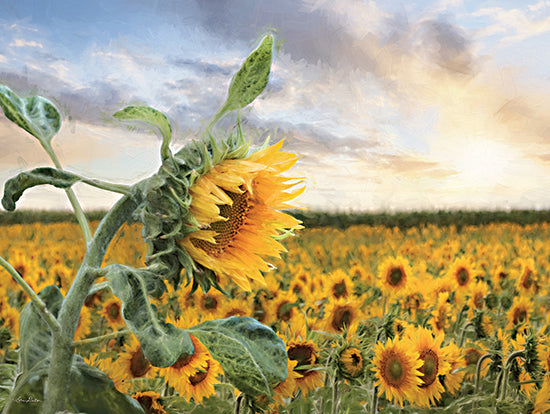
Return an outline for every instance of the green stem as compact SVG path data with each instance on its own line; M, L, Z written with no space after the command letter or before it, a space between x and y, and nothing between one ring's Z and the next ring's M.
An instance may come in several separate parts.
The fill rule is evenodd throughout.
M464 341L466 329L470 327L474 325L473 324L472 322L467 322L463 327L460 333L458 344L459 347L462 347Z
M476 368L475 387L475 393L476 395L479 390L479 384L481 369L482 364L484 360L492 356L491 352L486 354L482 355L477 362Z
M92 238L92 233L89 224L82 208L74 192L71 188L67 188L65 191L71 204L75 214L77 220L82 230L83 234L86 244L90 242ZM48 154L57 169L62 170L63 169L53 149L49 143L42 140L40 141L44 149Z
M100 282L102 283L98 283L92 286L88 294L88 296L92 295L104 289L109 288L109 283L107 282Z
M80 346L85 345L94 344L98 342L102 342L103 340L115 337L122 335L126 335L131 333L131 330L122 330L120 331L114 332L96 337L88 338L80 340L74 341L73 344L75 346Z
M371 414L375 414L377 413L378 395L378 387L376 386L374 386L373 391L373 396L371 408Z
M84 177L78 176L82 182L91 186L108 191L119 193L125 195L129 195L130 186L123 185L110 183L95 179L89 179ZM77 174L71 173L75 175Z
M525 349L521 350L515 351L510 354L507 359L504 365L503 375L500 393L497 397L499 400L503 400L506 396L508 378L510 367L516 357L521 357L525 354Z
M336 373L335 375L335 379L333 384L332 395L332 403L331 414L335 414L339 411L337 411L339 405L338 390L338 381L336 378Z
M14 269L10 263L6 261L3 257L0 257L0 264L13 278L21 287L29 297L50 328L54 334L58 334L61 330L61 327L56 318L51 314L47 308L46 304L42 300L27 283L19 273Z
M45 389L45 400L42 410L42 414L54 414L65 409L65 404L68 392L71 365L74 354L74 348L73 339L82 307L92 286L99 274L98 270L101 265L108 246L118 230L126 221L141 201L136 199L125 196L116 204L102 220L93 238L88 244L87 252L71 287L64 300L58 316L58 320L61 327L61 335L54 335L53 339L51 360L48 377Z

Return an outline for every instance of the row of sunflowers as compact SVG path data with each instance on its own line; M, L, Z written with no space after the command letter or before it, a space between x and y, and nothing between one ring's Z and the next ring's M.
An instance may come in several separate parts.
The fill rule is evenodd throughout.
M275 388L275 400L260 403L274 413L335 412L477 412L542 413L550 411L549 270L550 266L550 224L529 225L497 224L461 228L429 226L404 230L385 227L356 226L341 230L331 228L307 229L283 241L288 252L272 263L273 269L265 274L265 285L255 280L249 293L235 286L227 296L216 290L191 292L191 286L167 287L167 292L154 302L162 318L182 329L204 321L238 315L250 316L273 328L287 346L289 376ZM105 288L89 296L81 314L75 339L78 353L108 374L119 390L135 397L149 413L202 412L238 412L239 391L225 380L222 368L197 339L192 337L195 353L181 356L170 368L154 368L145 358L139 344L124 324L120 301ZM86 250L75 223L39 224L3 226L0 252L36 291L55 283L65 295ZM8 274L2 270L0 287L1 363L17 363L19 311L28 300ZM105 264L120 263L140 267L145 254L140 225L125 225L107 253Z

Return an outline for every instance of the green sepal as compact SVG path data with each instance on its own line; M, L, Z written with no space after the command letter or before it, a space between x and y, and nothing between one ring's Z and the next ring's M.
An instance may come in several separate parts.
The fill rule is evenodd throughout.
M173 365L182 354L192 354L194 350L191 340L187 332L172 325L159 320L156 307L149 302L150 292L160 289L160 283L164 286L164 282L146 269L136 269L126 266L116 264L105 267L102 271L107 278L112 291L122 302L122 315L127 325L135 335L140 343L144 355L153 366L164 368Z
M228 111L240 109L251 103L265 88L268 82L270 72L273 53L273 35L267 35L262 40L260 44L246 59L239 70L232 78L228 91L228 96L224 108Z
M0 105L6 117L17 125L25 130L38 139L44 144L49 145L53 137L59 130L61 126L61 115L54 105L47 99L43 97L36 96L21 98L10 89L4 85L0 84Z
M161 156L163 160L170 157L169 146L172 135L172 130L171 125L167 117L161 112L153 108L146 106L129 106L116 112L113 116L115 118L122 121L136 121L145 123L158 129L163 138L163 141L161 149Z
M16 207L16 203L20 198L25 190L35 186L48 184L63 189L71 187L75 183L82 179L74 174L48 167L41 167L29 171L23 172L5 182L2 204L7 211L13 211Z
M191 334L198 338L208 349L212 355L222 366L225 375L233 385L247 395L255 397L264 395L271 398L273 392L273 387L284 381L288 375L286 346L273 330L252 318L235 316L224 319L204 322L186 330Z

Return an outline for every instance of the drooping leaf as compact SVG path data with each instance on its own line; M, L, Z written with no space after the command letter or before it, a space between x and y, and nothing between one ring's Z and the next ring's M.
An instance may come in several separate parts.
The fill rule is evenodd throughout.
M267 35L262 40L260 44L246 59L239 70L233 77L230 84L228 92L228 97L224 106L229 111L242 108L251 103L265 88L268 82L271 67L273 44L273 35Z
M22 195L25 190L35 186L48 184L60 188L68 188L77 182L81 180L78 176L67 172L48 167L41 167L29 171L23 172L5 182L2 204L5 209L9 211L15 211L16 203Z
M112 291L122 302L122 315L128 327L133 331L140 343L144 355L153 366L160 367L167 367L175 363L182 354L192 354L194 350L191 340L187 332L172 325L159 320L156 307L149 302L149 296L156 292L157 293L165 287L162 280L145 269L134 269L130 267L116 264L105 267L104 270Z
M133 121L145 123L158 129L163 138L162 150L164 159L171 140L172 130L169 120L163 113L153 108L145 106L129 106L116 112L113 117L122 121Z
M188 329L188 332L197 337L208 349L212 355L222 366L226 376L237 388L249 396L272 395L272 388L287 378L287 356L285 344L276 334L273 330L252 318L235 316L224 319L205 322Z
M54 105L44 97L36 96L21 98L10 89L4 85L0 85L0 106L7 118L22 128L41 141L49 144L54 135L58 132L61 126L61 115Z

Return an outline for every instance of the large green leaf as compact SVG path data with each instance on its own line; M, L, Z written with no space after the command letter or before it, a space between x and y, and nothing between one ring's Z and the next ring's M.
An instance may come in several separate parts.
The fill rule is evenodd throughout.
M52 335L48 326L36 309L34 303L30 302L21 310L20 323L20 340L21 346L20 353L22 373L18 380L9 414L39 414L42 405L44 390L44 386L49 370ZM85 363L80 355L75 355L71 370L71 380L69 384L67 409L77 412L85 412L89 414L114 414L118 413L143 414L143 410L138 403L131 398L117 391L111 379L100 370ZM56 286L52 285L43 289L38 295L45 303L48 309L56 317L64 299L60 291Z
M267 35L262 40L260 44L246 59L239 70L233 77L230 84L228 92L228 97L224 106L227 111L240 109L251 103L265 88L268 82L271 67L273 44L273 35Z
M2 204L5 209L9 211L15 211L16 203L22 195L25 190L35 186L47 184L63 189L68 188L81 179L78 175L48 167L41 167L29 171L23 172L5 182Z
M27 97L21 98L10 89L4 85L0 85L0 106L7 118L43 142L49 144L54 135L59 131L61 124L61 116L59 112L51 102L45 98L38 96Z
M189 334L171 324L159 321L156 307L149 302L149 297L165 288L162 280L145 269L136 269L126 266L116 264L105 267L104 271L113 292L122 302L122 314L127 325L131 329L138 339L145 357L156 367L167 367L175 363L182 354L192 354L194 350Z
M287 356L285 344L276 334L273 330L252 318L235 316L224 319L205 322L188 329L188 332L197 337L208 349L214 358L222 365L225 375L238 389L250 396L272 395L272 388L287 378Z
M39 362L49 357L52 343L52 334L46 322L42 317L33 302L28 302L20 313L20 324L19 328L20 346L20 360L22 371L25 372L30 370ZM44 302L50 312L56 317L61 307L64 298L58 287L54 285L46 287L37 294Z
M168 146L171 140L172 130L170 123L166 116L159 111L153 108L145 106L129 106L116 112L113 117L122 121L131 121L142 122L152 126L158 129L163 137L162 152L163 159L167 157Z
M116 389L112 380L100 370L85 363L81 356L76 355L71 370L66 409L76 413L99 414L145 414L144 410L136 400L120 392ZM49 363L49 358L34 367L32 371L23 375L20 379L9 410L9 414L39 414L42 406L44 385L47 378Z

